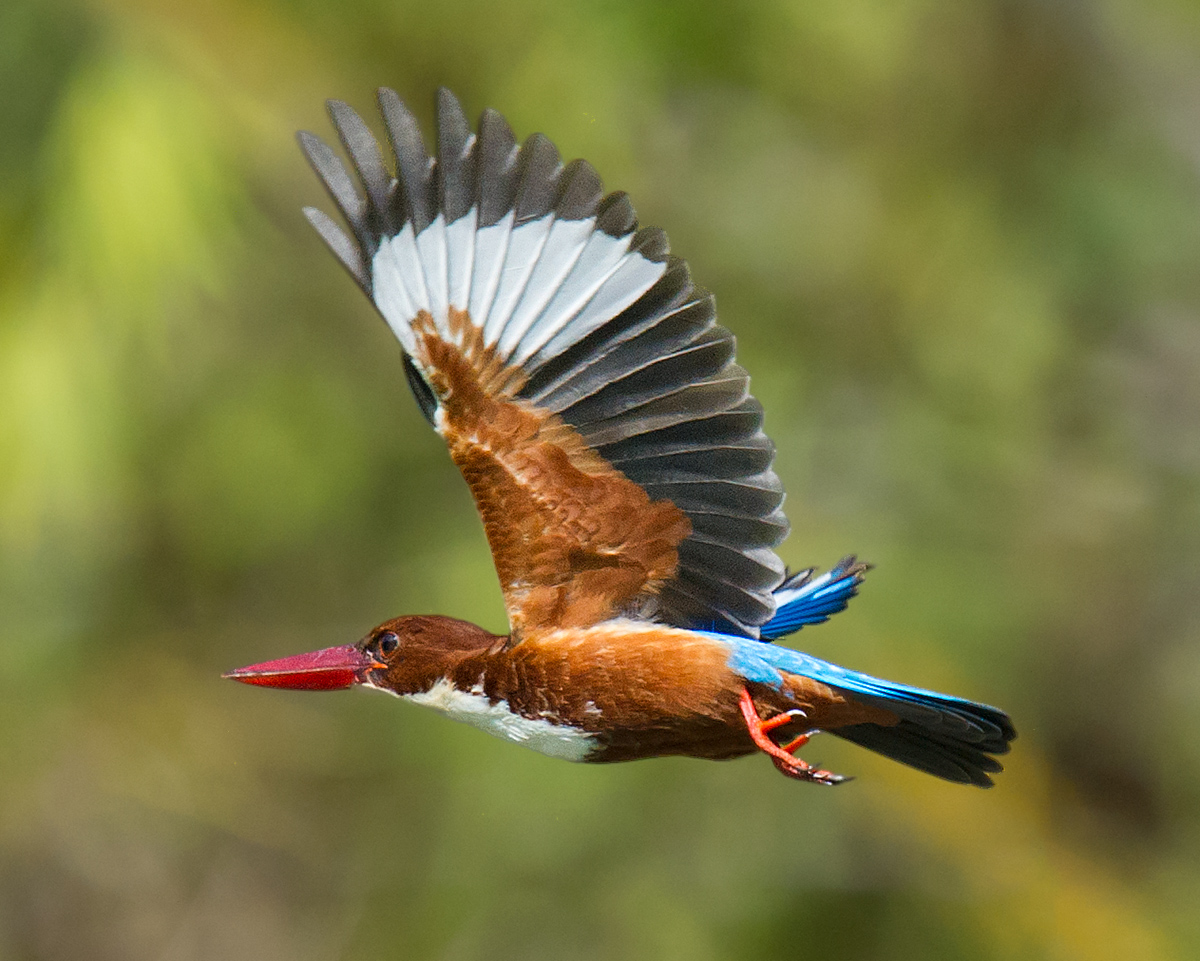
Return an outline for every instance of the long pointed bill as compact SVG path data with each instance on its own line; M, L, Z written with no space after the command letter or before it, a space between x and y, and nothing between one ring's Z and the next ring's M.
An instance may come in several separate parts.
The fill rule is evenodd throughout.
M367 670L385 666L352 645L344 645L257 664L226 672L223 677L254 685L301 690L340 690L362 682Z

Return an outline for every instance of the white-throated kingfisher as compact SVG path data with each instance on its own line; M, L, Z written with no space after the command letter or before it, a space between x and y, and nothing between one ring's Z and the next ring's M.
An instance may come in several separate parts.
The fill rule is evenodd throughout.
M508 612L509 634L495 635L464 621L436 615L401 616L370 631L360 642L249 666L225 675L252 685L327 691L359 685L386 691L554 757L602 763L676 754L722 760L762 751L789 777L827 785L845 778L805 763L795 752L822 730L947 780L989 787L1015 732L1007 714L993 707L872 677L770 642L845 609L868 568L850 556L819 577L811 569L789 576L774 550L789 530L761 407L749 393L747 373L734 362L734 337L716 322L713 296L695 285L660 229L640 227L624 193L604 194L598 174L582 159L564 165L551 141L536 133L519 146L504 118L489 109L473 134L455 97L440 91L436 150L428 154L416 121L393 90L378 95L394 162L390 167L362 119L341 101L329 108L355 178L322 140L302 132L300 143L348 226L348 232L319 210L306 208L308 219L383 316L401 344L406 378L424 414L449 447L482 516Z

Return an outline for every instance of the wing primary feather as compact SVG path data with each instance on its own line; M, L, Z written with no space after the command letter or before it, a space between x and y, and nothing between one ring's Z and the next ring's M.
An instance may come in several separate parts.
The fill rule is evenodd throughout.
M497 331L497 357L508 362L531 324L536 320L536 314L521 309L554 226L553 205L558 192L558 178L563 166L556 148L543 134L533 134L519 149L516 161L517 187L513 203L513 227L505 254L503 271L498 289L488 314L487 325Z
M673 442L662 439L652 446L615 447L606 459L615 465L630 463L640 463L647 469L678 469L703 475L713 470L737 472L735 476L755 474L770 468L774 454L774 446L762 431L753 430L731 436L726 442L688 440ZM715 451L726 453L714 466L709 459Z
M398 225L394 222L390 208L389 198L393 185L393 179L384 166L378 143L359 114L343 101L332 99L327 102L327 108L342 145L350 159L360 181L366 189L368 204L368 222L376 232L386 235L394 233Z
M624 378L630 368L643 371L659 351L677 353L695 344L711 326L703 311L691 310L691 304L667 313L661 320L650 320L627 330L623 339L609 345L610 349L582 365L577 365L559 377L551 388L531 392L531 400L557 413L565 411L603 391L617 380Z
M560 192L554 204L554 211L560 220L576 220L589 219L595 216L599 204L603 196L603 187L599 175L587 161L577 158L566 165L559 178Z
M362 258L361 250L329 216L317 208L307 206L302 209L305 216L334 254L362 289L369 295L371 282L368 268Z
M470 303L471 281L475 266L477 168L476 139L470 128L459 102L448 89L440 88L438 95L438 159L434 169L436 198L444 220L444 238L446 269L446 303L460 310L468 310Z
M695 534L718 538L727 543L743 545L747 547L775 547L785 539L789 529L786 517L779 509L763 517L751 517L743 514L733 515L710 509L692 508L687 512Z
M659 228L653 227L646 227L638 230L635 234L630 247L631 252L636 252L650 261L659 262L665 262L670 254L670 246L665 232Z
M631 202L624 191L617 191L610 194L599 203L596 212L596 228L613 238L622 238L636 231L638 224L637 217Z
M770 513L782 504L784 494L781 485L773 472L765 472L755 477L720 481L705 479L694 482L678 480L671 482L642 485L653 498L670 500L686 512L690 508L701 509L719 509L732 515L743 514L758 516Z
M609 419L642 407L720 373L733 355L733 345L730 337L718 328L710 328L676 351L648 359L560 412L566 423L586 424Z
M735 372L727 370L722 377L687 386L648 403L641 408L602 421L575 425L591 446L599 447L651 430L676 425L708 412L714 413L737 405L747 396L748 379L739 367Z
M407 211L407 219L411 222L414 235L419 234L430 224L436 215L435 202L431 185L433 164L426 150L418 123L394 90L385 87L378 90L378 103L385 122L396 163L397 176L403 188L403 196ZM398 218L398 223L403 223L405 219Z
M685 575L670 582L647 604L644 616L657 620L665 620L670 624L691 629L749 638L757 640L757 628L743 624L737 615L718 604L705 587L689 583Z
M588 394L611 378L613 372L636 355L652 354L660 347L669 350L682 345L713 323L712 299L696 300L688 282L686 268L670 267L654 286L629 308L556 355L550 355L551 345L547 344L527 363L531 372L526 393L532 400L560 409Z
M609 460L612 464L630 476L635 472L640 483L665 482L682 477L709 478L736 478L762 472L770 467L773 452L769 444L756 445L746 444L738 447L726 446L679 452L666 452L654 455L622 460Z
M701 450L730 445L749 437L762 437L768 445L772 442L761 432L763 417L761 405L752 397L748 397L743 403L734 408L698 416L692 420L652 429L645 432L632 434L619 441L598 445L598 452L610 461L627 460L640 456L645 452L680 450Z
M726 544L694 533L680 547L682 561L686 562L689 568L708 573L714 578L733 584L754 583L773 586L783 574L783 564L770 548L732 548Z
M528 279L525 290L509 323L520 336L508 357L508 362L527 372L531 370L530 358L574 318L562 309L560 302L570 278L584 254L593 231L588 220L563 220L554 215L547 218L549 228L541 254Z
M394 243L402 246L396 253L395 267L404 278L413 302L417 309L429 310L439 330L443 326L448 300L448 259L444 219L438 217L437 190L434 180L435 161L428 155L418 123L394 90L385 87L378 90L378 104L384 119L395 160L400 189L397 193L397 201L402 200L407 212L407 221L395 236Z
M328 145L318 137L302 130L297 136L303 152L354 234L364 253L364 260L370 260L379 244L379 236L370 229L368 222L367 204L343 165Z
M476 150L477 162L477 232L475 240L475 261L470 298L470 311L473 321L484 328L485 343L495 343L500 333L498 319L492 319L492 308L503 278L515 215L513 208L518 181L516 162L518 147L511 129L498 112L488 109L481 116Z
M504 118L497 112L489 109L484 111L480 119L478 139L476 148L478 168L477 184L480 228L489 227L499 222L512 209L516 184L515 160L517 152L516 138Z
M524 366L531 379L530 393L545 394L562 380L591 364L603 352L634 333L654 326L687 292L686 264L670 262L637 297L626 297L607 312L595 309L595 299L605 285L621 283L621 269L631 258L620 242L594 229L570 272L544 311L546 329L536 345L524 351Z
M722 631L757 638L757 626L768 621L775 608L766 594L748 592L743 585L734 585L723 579L715 578L700 570L687 568L669 585L675 592L685 594L727 620L729 624L721 625ZM699 630L713 629L701 619L694 619L685 626ZM729 631L729 625L745 625L737 630Z
M521 153L531 152L517 204L517 222L540 223L544 228L541 245L525 277L524 285L506 321L497 354L528 374L533 370L529 359L573 321L580 307L587 303L580 281L587 268L576 273L595 233L590 215L603 191L599 179L590 166L579 160L563 167L554 146L543 138L523 146ZM539 195L531 198L530 185Z
M558 151L550 140L538 132L529 137L519 150L517 160L519 186L515 200L516 226L540 219L552 212L559 193L559 177L563 167Z
M445 216L446 223L451 224L468 214L475 202L475 157L473 147L475 140L459 102L447 88L441 88L438 93L437 109L438 121L438 159L435 172L438 206Z

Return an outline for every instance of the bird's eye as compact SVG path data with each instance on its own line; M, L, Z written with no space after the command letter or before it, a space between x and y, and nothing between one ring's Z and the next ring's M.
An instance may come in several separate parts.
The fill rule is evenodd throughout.
M385 631L378 635L377 640L378 649L382 655L387 656L391 655L398 649L400 642L400 638L395 632L389 631Z

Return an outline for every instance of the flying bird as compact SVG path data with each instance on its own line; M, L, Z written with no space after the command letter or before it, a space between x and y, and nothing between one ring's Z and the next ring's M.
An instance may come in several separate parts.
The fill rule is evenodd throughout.
M564 164L552 142L539 133L519 144L501 114L485 110L474 133L452 93L438 92L436 150L428 153L417 122L394 91L378 93L393 164L389 166L362 118L340 100L328 107L351 170L317 136L301 132L298 140L348 228L310 207L305 215L398 337L406 379L425 417L444 441L474 496L499 575L510 631L500 636L465 621L437 615L402 616L381 624L357 642L241 668L224 675L251 685L306 690L377 688L551 756L583 762L612 762L671 755L726 759L762 752L790 778L832 786L847 778L803 761L797 751L823 731L944 779L987 787L1016 733L1008 716L994 707L865 675L772 642L843 611L869 568L851 555L820 576L812 568L790 575L774 551L789 531L761 406L749 393L748 375L734 360L734 336L716 322L713 296L697 286L658 228L640 227L625 193L605 193L596 171L583 159Z

